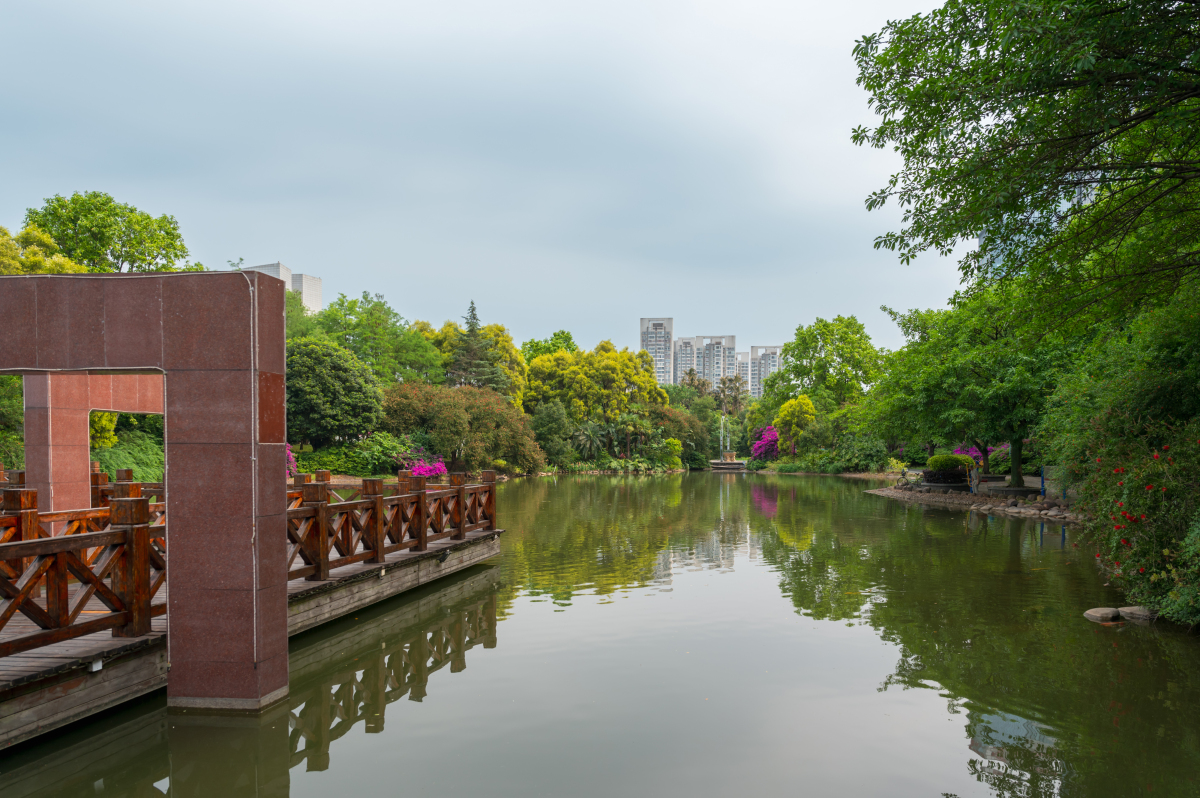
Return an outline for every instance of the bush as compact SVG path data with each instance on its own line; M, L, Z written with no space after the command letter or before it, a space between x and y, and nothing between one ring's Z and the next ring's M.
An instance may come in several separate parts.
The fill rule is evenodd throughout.
M0 466L7 470L25 470L24 454L23 435L19 433L0 431Z
M1200 390L1200 320L1194 309L1200 293L1191 287L1166 307L1144 312L1123 329L1113 329L1100 336L1082 356L1074 370L1063 376L1050 400L1040 434L1065 483L1078 487L1079 507L1090 519L1087 529L1100 546L1101 559L1127 593L1129 602L1142 604L1174 622L1200 624Z
M800 463L781 463L776 466L775 470L780 473L796 473L805 471L805 469Z
M778 431L772 426L767 426L758 430L751 448L752 457L757 460L770 461L778 458L779 454L778 446L779 440Z
M763 460L751 459L746 464L746 470L754 472L767 468L768 462Z
M572 430L565 408L558 399L539 404L533 415L532 427L537 442L544 452L549 463L560 468L568 465L576 459L576 453L569 441Z
M134 481L149 482L163 482L165 467L164 447L161 439L143 432L130 430L117 432L117 443L110 447L91 451L91 459L100 463L101 469L107 473L111 479L115 479L117 469L133 469Z
M938 455L928 458L925 466L930 470L938 472L954 471L960 469L966 470L975 466L975 461L969 455L944 454L946 455Z
M909 468L910 464L908 463L893 457L889 457L886 466L886 471L889 473L899 473L904 471Z
M296 454L296 463L301 472L310 473L319 470L327 470L337 474L365 477L385 474L392 475L402 466L407 467L412 459L423 454L405 437L398 438L386 432L377 432L354 442Z

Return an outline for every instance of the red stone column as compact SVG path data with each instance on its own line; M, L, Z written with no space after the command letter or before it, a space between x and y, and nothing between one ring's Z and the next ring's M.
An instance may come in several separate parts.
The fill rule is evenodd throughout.
M166 382L166 421L169 578L169 706L255 710L287 695L287 653L284 290L283 282L246 272L236 280L212 281L207 274L181 275L163 281L163 347Z
M256 711L287 695L286 497L284 367L284 283L253 271L162 275L39 275L0 277L0 318L5 319L4 341L0 348L0 371L30 376L31 463L52 487L75 482L73 471L57 472L55 455L80 462L78 482L87 484L87 411L94 408L147 412L165 373L166 482L168 537L168 705L189 708ZM139 405L114 407L115 398L133 389Z

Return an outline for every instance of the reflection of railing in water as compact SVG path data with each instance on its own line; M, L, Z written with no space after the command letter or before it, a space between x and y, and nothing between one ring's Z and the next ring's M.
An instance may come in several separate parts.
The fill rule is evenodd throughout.
M21 798L49 795L124 796L201 795L238 796L288 795L291 768L304 763L308 770L323 770L338 764L329 747L361 720L367 733L382 732L386 705L406 697L417 702L425 697L430 675L449 666L450 673L463 670L469 649L496 647L498 568L477 568L440 580L436 589L425 588L395 605L379 605L363 610L354 621L342 620L292 639L290 698L256 718L168 713L161 697L97 720L93 725L62 733L0 761L0 797Z
M496 645L496 595L492 595L451 612L416 629L406 630L347 660L343 667L294 687L289 695L291 767L307 759L307 770L326 770L329 766L329 746L362 720L367 733L383 732L386 705L405 697L418 702L425 698L429 676L448 665L453 674L466 668L466 652L477 645L493 649Z

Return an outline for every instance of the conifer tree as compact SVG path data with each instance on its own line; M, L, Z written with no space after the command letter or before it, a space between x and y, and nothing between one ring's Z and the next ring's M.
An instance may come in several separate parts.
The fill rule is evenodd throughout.
M477 314L475 303L471 301L467 316L464 317L465 329L459 336L454 346L454 355L447 372L447 382L452 385L467 385L475 387L488 388L502 393L508 386L510 380L497 362L498 357L489 340L482 332L482 327Z

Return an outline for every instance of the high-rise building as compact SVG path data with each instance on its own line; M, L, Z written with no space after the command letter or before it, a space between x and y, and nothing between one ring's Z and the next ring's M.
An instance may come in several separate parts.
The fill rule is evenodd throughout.
M752 347L748 357L748 386L751 397L757 399L763 396L763 384L767 377L781 369L781 346L765 346L763 347Z
M735 336L697 336L677 339L674 348L674 382L678 383L682 381L690 369L695 369L697 376L706 380L714 386L724 377L737 374L737 357Z
M742 379L747 389L750 383L750 375L751 371L750 364L750 352L738 352L736 357L737 361L737 373Z
M656 379L659 385L672 383L673 373L673 318L640 318L640 347L649 353L654 361Z
M288 289L301 295L302 303L309 312L320 312L323 308L322 285L321 278L303 274L293 274L291 270L280 262L242 268L245 271L257 271L283 280Z

